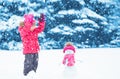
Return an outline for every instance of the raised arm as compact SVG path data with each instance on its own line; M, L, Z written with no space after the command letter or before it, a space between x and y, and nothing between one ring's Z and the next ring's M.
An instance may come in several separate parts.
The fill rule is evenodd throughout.
M38 18L39 21L39 25L38 23L39 26L34 30L38 33L39 33L43 31L45 27L45 15L43 14L41 14L39 20Z

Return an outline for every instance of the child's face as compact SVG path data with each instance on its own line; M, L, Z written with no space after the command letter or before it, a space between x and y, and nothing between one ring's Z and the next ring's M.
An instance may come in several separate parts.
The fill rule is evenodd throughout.
M65 54L73 54L75 53L71 50L67 50L66 49Z
M36 28L35 23L34 21L33 25L32 25L30 30L32 31Z

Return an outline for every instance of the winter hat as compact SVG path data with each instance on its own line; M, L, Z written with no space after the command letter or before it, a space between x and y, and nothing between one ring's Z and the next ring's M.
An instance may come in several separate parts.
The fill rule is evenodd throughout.
M63 48L63 52L64 54L66 50L73 50L75 54L75 49L72 43L73 42L67 42L65 45L64 50Z
M35 22L34 17L34 15L32 14L25 14L24 17L25 18L24 22L27 23L25 22L34 23Z

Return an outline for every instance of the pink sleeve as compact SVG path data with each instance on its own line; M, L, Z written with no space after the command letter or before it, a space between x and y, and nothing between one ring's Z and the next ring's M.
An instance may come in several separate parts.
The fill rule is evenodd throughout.
M75 60L74 55L73 53L72 59L75 64Z
M45 27L45 21L43 22L39 22L39 26L34 30L35 32L39 33L43 31Z
M65 64L66 62L67 57L65 55L62 63Z

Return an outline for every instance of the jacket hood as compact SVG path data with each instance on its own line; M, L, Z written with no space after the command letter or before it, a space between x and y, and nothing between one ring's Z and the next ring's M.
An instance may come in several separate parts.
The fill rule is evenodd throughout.
M26 23L31 23L31 24L35 22L34 17L34 15L32 14L25 14L24 17L25 18L24 21Z

